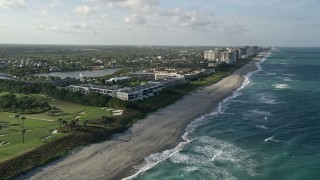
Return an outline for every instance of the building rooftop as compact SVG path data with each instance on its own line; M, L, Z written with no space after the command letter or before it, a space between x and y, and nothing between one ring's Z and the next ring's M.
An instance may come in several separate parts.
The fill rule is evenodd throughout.
M130 77L124 76L122 77L117 77L108 79L107 82L118 81L126 80L130 79Z

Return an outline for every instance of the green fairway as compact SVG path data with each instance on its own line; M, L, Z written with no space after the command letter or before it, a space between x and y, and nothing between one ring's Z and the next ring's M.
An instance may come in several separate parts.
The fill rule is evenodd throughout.
M60 126L57 119L61 118L68 121L73 120L76 118L83 119L96 119L102 116L111 116L112 112L96 107L85 106L58 100L53 100L45 97L45 96L37 94L23 95L25 94L15 94L18 96L31 96L35 98L42 98L47 99L50 106L55 107L60 111L53 116L46 112L45 113L31 114L20 114L20 117L26 117L24 124L24 128L27 130L25 134L25 144L22 143L22 133L20 133L19 121L15 118L16 113L0 112L0 125L3 127L0 131L0 142L7 142L8 144L0 146L0 162L11 158L28 151L41 145L47 141L50 141L64 136L69 133L62 133L52 134L51 132ZM51 136L51 138L47 140L44 140L41 138ZM9 93L3 92L0 95L1 96Z

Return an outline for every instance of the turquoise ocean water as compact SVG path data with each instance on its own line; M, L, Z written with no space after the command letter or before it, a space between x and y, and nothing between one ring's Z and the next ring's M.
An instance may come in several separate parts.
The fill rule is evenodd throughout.
M226 99L213 113L199 118L189 125L184 136L185 141L174 149L153 155L147 158L148 165L142 168L140 173L135 176L137 180L153 180L164 179L181 180L188 179L192 180L203 179L232 179L267 180L285 179L289 180L300 179L320 179L320 48L280 48L272 53L259 64L259 71L248 75L247 79L239 90L234 92L233 96Z

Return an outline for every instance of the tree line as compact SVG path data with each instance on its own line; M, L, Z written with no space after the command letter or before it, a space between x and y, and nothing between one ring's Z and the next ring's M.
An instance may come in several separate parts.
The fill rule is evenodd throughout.
M78 104L92 106L101 107L105 107L107 106L115 108L125 108L129 104L125 101L116 98L110 97L112 96L92 92L87 94L83 94L79 92L71 92L63 88L59 88L53 85L45 84L33 84L29 85L24 82L20 81L6 80L0 80L0 92L4 91L12 93L33 94L42 94L48 96L52 98L61 100Z
M19 97L19 98L14 94L5 94L7 95L0 96L0 110L4 111L8 111L16 113L16 112L25 113L35 113L44 112L50 110L51 108L47 102L46 100L33 98L34 97Z

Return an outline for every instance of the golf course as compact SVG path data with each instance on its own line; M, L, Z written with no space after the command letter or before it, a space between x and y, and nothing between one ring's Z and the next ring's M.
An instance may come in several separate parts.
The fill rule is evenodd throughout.
M97 119L103 116L107 117L112 116L112 110L103 108L81 105L54 99L38 94L14 94L18 97L31 97L37 99L44 100L55 110L54 112L50 111L38 113L18 113L0 111L0 162L10 159L40 146L45 143L65 136L69 134L68 130L61 132L56 130L68 122L75 120L81 122L85 120ZM26 132L22 133L20 122L23 121L23 128ZM6 92L0 93L0 97L9 94Z

